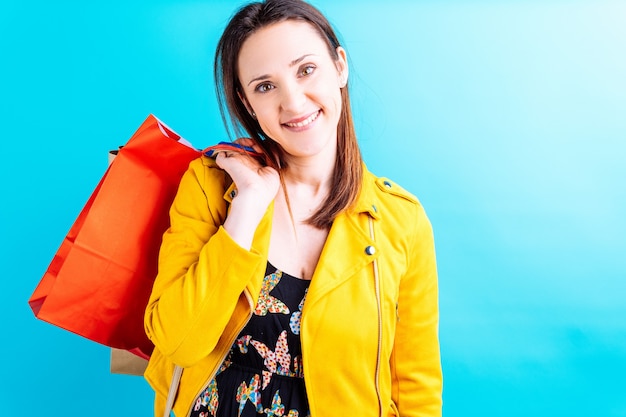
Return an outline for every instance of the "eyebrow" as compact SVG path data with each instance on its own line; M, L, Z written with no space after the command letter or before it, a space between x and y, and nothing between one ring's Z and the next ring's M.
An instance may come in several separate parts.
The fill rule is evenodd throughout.
M299 64L300 63L306 58L310 56L313 56L315 54L306 54L294 60L290 63L289 67L292 67ZM248 84L248 86L253 83L270 77L270 75L269 74L265 74L252 79Z

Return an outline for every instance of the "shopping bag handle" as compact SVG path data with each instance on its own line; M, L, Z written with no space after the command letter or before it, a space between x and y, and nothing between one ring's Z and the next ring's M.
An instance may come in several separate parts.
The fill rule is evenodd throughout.
M253 148L249 146L246 146L233 142L222 141L217 144L204 149L202 152L205 156L215 158L219 152L231 151L244 153L257 158L264 158L264 153L258 152Z

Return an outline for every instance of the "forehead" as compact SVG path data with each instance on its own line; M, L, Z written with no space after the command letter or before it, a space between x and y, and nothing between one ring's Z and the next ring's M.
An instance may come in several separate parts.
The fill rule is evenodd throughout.
M267 26L250 35L243 44L238 57L238 70L243 82L247 76L259 73L270 73L288 65L294 60L304 55L310 54L330 58L327 45L319 33L310 23L301 21L288 20Z

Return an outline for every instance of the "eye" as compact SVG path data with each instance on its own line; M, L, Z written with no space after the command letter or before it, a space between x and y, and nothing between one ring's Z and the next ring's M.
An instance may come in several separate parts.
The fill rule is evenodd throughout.
M309 64L304 66L300 69L300 71L299 75L302 77L310 75L314 72L316 68L314 65Z
M273 89L275 87L269 83L261 83L255 87L255 91L261 93L265 93Z

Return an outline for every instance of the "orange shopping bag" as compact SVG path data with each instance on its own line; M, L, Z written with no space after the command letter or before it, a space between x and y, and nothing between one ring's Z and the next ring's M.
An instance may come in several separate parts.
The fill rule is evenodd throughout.
M145 358L151 354L153 346L145 334L143 324L144 312L157 271L157 258L162 236L169 225L169 210L180 180L190 161L200 156L201 152L180 142L181 138L151 114L118 153L71 228L31 297L29 303L36 317L40 319L110 347L127 350Z

